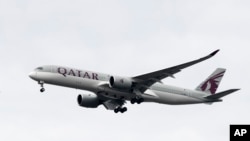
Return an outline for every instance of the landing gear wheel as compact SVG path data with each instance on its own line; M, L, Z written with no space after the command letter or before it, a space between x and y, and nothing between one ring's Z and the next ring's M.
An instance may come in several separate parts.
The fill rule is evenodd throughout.
M131 104L134 104L136 101L137 100L133 98L132 100L131 98Z
M128 110L126 109L128 108L124 107L119 111L122 113L126 112Z
M141 98L137 100L137 104L139 104L145 101L143 100L145 99Z
M115 114L116 113L120 112L123 113L127 111L127 108L125 107L119 107L115 109L114 110Z
M131 100L131 104L134 104L135 103L139 104L145 101L144 100L143 98L132 98Z
M45 88L41 88L40 91L40 92L44 92L45 90Z
M119 112L118 109L114 109L114 112L117 113Z

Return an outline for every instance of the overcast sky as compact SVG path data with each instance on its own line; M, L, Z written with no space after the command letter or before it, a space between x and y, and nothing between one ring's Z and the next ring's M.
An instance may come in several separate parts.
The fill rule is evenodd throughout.
M0 0L0 133L0 140L5 141L90 141L136 141L140 140L175 141L227 141L229 141L229 124L250 124L250 115L249 111L250 103L249 73L250 69L250 2L246 0L214 0L209 1L191 0L102 0ZM147 103L136 105L127 104L128 110L125 114L116 114L112 111L108 111L102 106L96 109L81 108L77 105L76 98L79 93L90 93L85 91L49 85L45 85L46 91L43 95L39 92L40 86L28 77L28 73L38 66L51 64L60 65L124 76L133 76L161 69L196 59L208 54L217 49L221 50L216 56L204 62L186 69L176 75L176 79L168 78L163 81L167 84L193 89L218 67L227 68L227 72L218 90L221 91L232 88L241 88L241 90L224 98L223 102L210 105L201 104L195 105L176 106Z

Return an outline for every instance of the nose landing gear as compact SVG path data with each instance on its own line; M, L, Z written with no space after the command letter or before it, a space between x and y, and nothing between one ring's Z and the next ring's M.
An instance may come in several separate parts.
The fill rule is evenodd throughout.
M40 84L41 87L40 92L44 92L45 90L44 85L44 81L39 81L38 84Z

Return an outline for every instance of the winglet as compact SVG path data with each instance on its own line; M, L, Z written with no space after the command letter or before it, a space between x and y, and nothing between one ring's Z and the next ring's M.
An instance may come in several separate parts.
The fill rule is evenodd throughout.
M217 54L217 52L221 51L219 49L215 51L210 54L209 56L215 56L213 55Z

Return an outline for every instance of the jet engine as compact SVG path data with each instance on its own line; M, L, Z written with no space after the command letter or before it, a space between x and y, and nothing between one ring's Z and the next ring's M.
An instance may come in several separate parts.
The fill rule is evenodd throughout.
M128 78L118 77L111 76L109 80L109 86L112 88L114 88L126 90L131 90L133 86L133 84L132 80Z
M92 94L81 94L83 95L78 95L77 100L77 101L79 105L80 106L90 108L95 108L99 106L100 105L100 101L98 97L96 96L98 95Z

